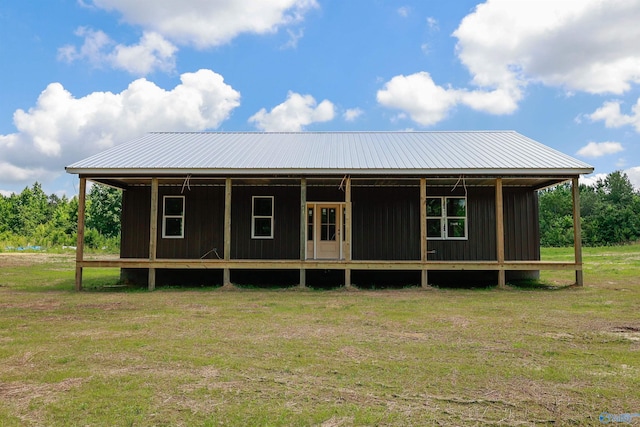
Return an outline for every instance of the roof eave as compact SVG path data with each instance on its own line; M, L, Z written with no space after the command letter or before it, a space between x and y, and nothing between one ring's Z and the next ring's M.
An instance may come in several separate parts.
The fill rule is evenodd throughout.
M535 168L527 169L505 168L482 168L466 169L462 168L440 169L381 169L369 168L365 169L349 168L324 168L320 169L306 168L258 168L246 169L228 168L220 169L198 168L90 168L66 167L66 172L70 174L86 175L130 176L164 176L187 175L225 176L242 175L248 176L283 175L314 176L343 175L390 176L428 176L451 175L512 175L535 176L573 176L593 173L594 169L585 167L581 168Z

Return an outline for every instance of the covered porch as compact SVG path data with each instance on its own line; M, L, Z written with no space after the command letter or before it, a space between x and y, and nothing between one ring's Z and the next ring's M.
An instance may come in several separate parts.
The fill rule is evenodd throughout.
M370 176L227 176L104 176L80 175L77 249L75 290L82 290L83 268L103 267L147 270L147 282L149 290L155 290L158 272L164 269L181 270L221 270L223 284L230 284L233 270L298 270L300 286L306 286L307 270L336 270L344 272L344 286L352 285L352 271L366 270L405 271L420 272L420 286L429 287L429 271L496 271L498 286L507 284L507 272L521 272L547 270L567 270L575 272L575 285L583 285L578 176L561 176L529 175L499 176L498 175L450 176L442 175L393 178ZM517 232L518 225L505 220L505 190L523 189L534 192L539 189L571 180L573 190L574 262L552 262L535 259L513 259L506 247ZM297 224L298 254L281 259L250 258L233 256L234 236L231 225L239 219L232 217L232 195L243 187L268 186L285 186L299 194ZM124 191L134 188L148 188L149 196L142 204L147 212L148 238L144 257L121 256L117 259L86 259L84 252L84 233L87 180L119 188ZM158 250L159 240L163 233L159 230L160 188L171 187L182 190L190 186L219 187L222 194L221 253L214 247L216 257L196 257L180 258L161 256ZM417 219L413 237L416 250L401 259L368 259L358 247L358 235L354 236L354 194L371 194L381 188L392 189L406 189L416 207ZM482 250L489 250L492 254L476 259L464 254L452 259L437 259L447 257L441 249L447 242L429 237L428 218L428 199L445 191L465 195L468 190L483 191L491 195L490 214L485 220L492 223L484 229L493 235L487 239L493 243ZM340 232L334 233L340 241L338 255L330 257L319 256L317 237L309 238L319 230L309 227L310 208L332 204L339 209L335 224ZM333 192L339 191L340 198L331 196L324 198L318 196L320 187L331 188Z

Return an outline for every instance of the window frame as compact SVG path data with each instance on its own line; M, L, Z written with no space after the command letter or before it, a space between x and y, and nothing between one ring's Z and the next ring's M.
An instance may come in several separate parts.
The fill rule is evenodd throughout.
M426 203L428 203L429 199L440 199L440 216L430 215L427 214L425 220L425 226L428 232L427 224L430 219L436 219L440 221L440 237L431 237L427 235L427 240L468 240L468 200L466 196L428 196ZM448 199L460 199L464 200L464 216L448 215L447 212ZM448 226L449 220L456 220L456 219L464 221L464 236L460 237L449 237L449 230Z
M164 195L163 198L162 230L162 238L171 239L183 239L185 232L185 196L171 195ZM182 205L181 215L169 214L166 213L167 207L167 199L181 199ZM180 231L180 235L167 235L167 219L180 219L181 223Z
M251 239L274 239L274 222L275 212L275 196L252 196L251 213ZM271 199L271 215L255 215L255 205L256 199ZM255 234L256 230L256 219L270 219L270 235L266 236L258 235Z
M315 232L314 227L315 229L315 205L307 205L307 232L306 240L308 241L312 241L314 240Z

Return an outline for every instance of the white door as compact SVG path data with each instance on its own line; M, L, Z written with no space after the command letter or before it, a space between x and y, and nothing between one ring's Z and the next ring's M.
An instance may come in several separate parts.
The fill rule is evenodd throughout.
M342 208L340 204L316 204L315 214L314 235L316 255L315 259L340 259L341 229Z

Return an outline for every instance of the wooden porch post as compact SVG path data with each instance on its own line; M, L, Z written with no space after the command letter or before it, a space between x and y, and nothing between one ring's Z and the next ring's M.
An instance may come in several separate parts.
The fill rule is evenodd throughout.
M78 206L77 240L76 255L75 289L77 291L82 290L82 281L83 269L80 264L83 260L84 246L85 218L86 198L86 178L81 176L79 185Z
M149 259L151 263L148 274L148 289L151 291L155 289L156 281L156 270L154 263L157 257L158 208L158 177L153 177L151 183L150 217L150 229L149 252Z
M352 219L351 187L351 178L348 176L345 183L345 223L343 227L345 235L345 260L347 263L345 270L345 286L351 286L351 270L350 266L352 259L351 246L352 248L352 225L351 227Z
M307 182L306 178L302 177L300 183L300 254L300 260L304 262L306 258L307 230L307 209L306 205L307 195ZM300 287L306 287L306 275L304 265L300 269L299 283Z
M573 217L574 239L574 249L576 269L575 272L576 286L583 286L582 256L581 235L580 201L579 184L578 176L572 179Z
M426 264L427 260L427 252L428 248L427 243L426 218L426 203L427 199L426 194L426 178L420 178L420 246L421 260L423 264L423 267L421 271L421 286L425 289L428 285L428 273Z
M225 183L225 194L224 217L224 260L228 262L231 258L231 216L232 182L231 178L226 178ZM231 285L230 274L230 269L226 266L223 271L223 285Z
M504 221L503 198L502 178L496 178L495 190L496 218L496 243L497 261L501 267L498 271L498 286L503 288L506 284L506 276L504 268L505 255L504 240Z

